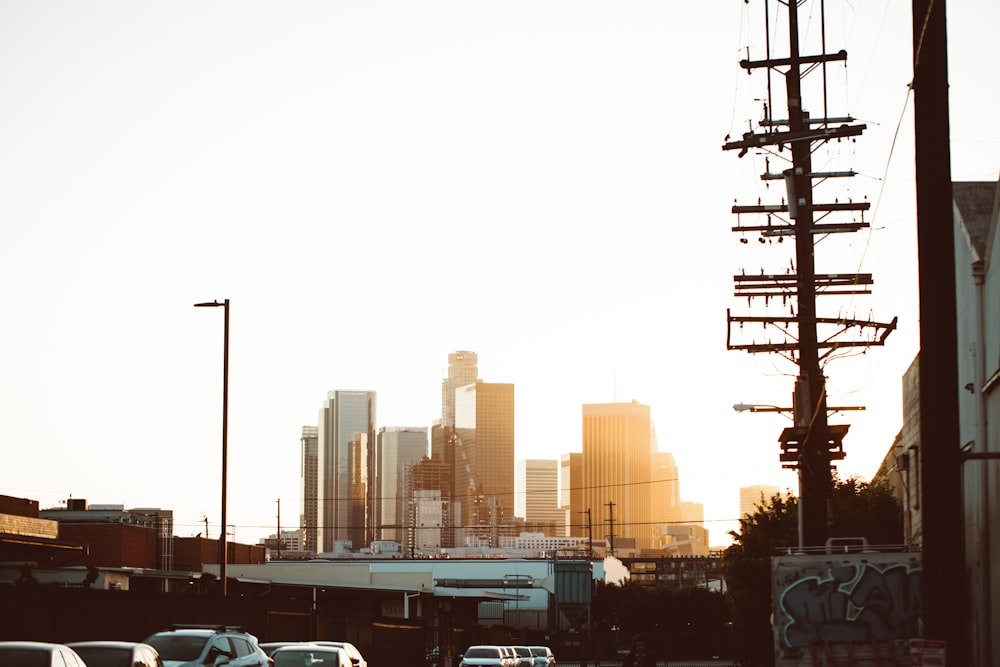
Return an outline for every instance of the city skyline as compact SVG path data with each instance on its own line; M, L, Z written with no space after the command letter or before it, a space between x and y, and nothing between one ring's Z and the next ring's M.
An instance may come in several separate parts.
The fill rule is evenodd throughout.
M463 2L288 4L75 3L53 10L26 0L0 6L0 84L10 102L0 110L0 174L7 194L0 203L5 324L0 330L0 441L5 453L0 492L54 507L69 499L173 510L177 534L218 533L223 381L222 309L194 309L192 304L228 298L231 304L228 424L228 517L243 542L297 523L301 434L331 387L361 388L378 393L378 424L429 427L438 414L447 353L474 349L480 378L516 385L515 458L559 458L582 443L581 405L636 400L650 407L662 450L673 453L686 502L700 502L714 543L738 525L738 487L759 483L795 490L798 482L777 460L785 415L735 413L734 403L790 406L794 379L779 361L726 350L726 311L734 306L733 275L760 270L777 246L736 239L731 204L773 198L754 151L741 159L721 149L727 135L738 137L760 116L761 87L738 63L763 54L759 3L662 4L635 1ZM881 0L852 7L829 2L828 46L851 54L845 66L830 65L831 112L850 114L868 126L863 135L816 153L833 168L853 168L860 174L840 198L871 201L871 233L835 257L819 254L833 271L871 271L874 295L850 308L900 320L885 346L829 365L829 403L867 407L838 417L851 425L839 471L871 478L903 422L901 381L919 346L912 132L912 21L907 4ZM997 180L1000 131L987 121L1000 93L982 82L981 48L1000 19L998 3L974 0L949 5L952 173L955 180Z

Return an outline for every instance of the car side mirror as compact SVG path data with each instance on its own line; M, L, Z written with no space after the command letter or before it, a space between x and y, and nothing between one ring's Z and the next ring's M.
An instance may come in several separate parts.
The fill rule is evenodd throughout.
M230 661L230 657L224 654L220 653L215 656L212 664L216 667L220 667L223 665L227 665Z

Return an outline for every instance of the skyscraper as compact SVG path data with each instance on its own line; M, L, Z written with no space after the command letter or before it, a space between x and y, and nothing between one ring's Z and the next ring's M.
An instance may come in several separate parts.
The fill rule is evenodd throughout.
M461 517L461 526L466 527L465 536L475 534L481 538L488 537L491 544L496 545L500 534L513 525L514 457L514 384L476 382L458 388L455 393L455 424L457 439L455 446L455 495L452 505L456 517ZM461 510L454 509L459 502ZM478 527L470 532L469 526Z
M354 548L366 547L371 535L371 510L367 484L372 477L374 457L371 451L375 443L376 395L375 391L353 391L331 390L319 413L318 442L319 511L320 519L317 542L320 552L334 551L335 541L349 540Z
M301 433L301 490L300 527L303 533L303 549L308 552L317 553L317 534L319 522L319 510L318 506L319 488L318 463L318 426L303 426Z
M378 430L376 449L377 472L375 486L376 539L407 542L405 531L409 514L407 510L412 499L412 487L411 468L428 454L428 429L424 427L385 427Z
M559 464L557 460L528 459L515 461L515 515L524 519L526 532L542 532L551 537L562 536L565 519L565 513L559 509L558 477L559 473Z
M442 382L441 392L442 402L441 423L442 427L453 427L455 423L455 391L460 387L474 383L478 380L478 356L475 352L467 351L458 351L449 354L448 376Z
M633 538L638 549L650 548L652 541L650 478L651 458L650 438L651 434L649 407L633 401L629 403L591 404L583 406L582 470L583 506L591 509L595 540L607 536L613 540L619 537Z

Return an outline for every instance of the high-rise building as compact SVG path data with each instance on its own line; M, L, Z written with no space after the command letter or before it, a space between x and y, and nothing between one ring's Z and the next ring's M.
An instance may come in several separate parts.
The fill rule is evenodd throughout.
M411 468L428 454L428 429L424 427L385 427L378 430L376 449L377 472L375 490L376 539L398 541L405 544L407 540L405 533L407 527L408 507L411 501L412 485Z
M608 537L612 544L618 537L633 540L637 549L651 548L652 530L650 503L651 455L650 439L651 433L649 406L633 401L628 403L589 404L583 406L582 453L582 481L583 509L590 508L595 541Z
M301 433L301 485L300 528L303 533L303 550L309 552L316 553L318 544L317 540L319 521L319 517L318 430L318 426L303 426Z
M682 523L689 524L703 525L704 521L704 504L699 502L681 501L681 515L680 519Z
M652 477L650 486L651 496L651 519L654 523L669 524L680 521L680 495L679 472L673 454L666 452L652 451L651 456L651 473Z
M478 380L478 356L475 352L467 351L458 351L449 354L448 376L442 381L441 393L442 401L441 426L446 427L453 427L455 423L455 392L460 387L474 383Z
M741 519L748 515L754 514L758 505L764 504L774 496L780 493L780 487L772 485L752 485L739 488L740 516Z
M355 391L331 390L319 413L318 442L319 511L320 519L317 542L320 552L333 552L336 542L349 541L354 549L367 546L372 536L372 517L371 496L367 489L368 480L373 477L374 457L372 451L375 442L376 396L375 391Z
M589 539L592 533L592 521L588 521L588 509L583 505L582 482L582 453L575 452L562 454L560 458L559 497L560 509L564 511L565 531L563 536L585 536Z
M455 393L455 426L457 439L455 445L455 497L452 502L453 515L461 518L460 526L464 527L464 535L488 539L491 545L499 544L499 535L514 524L513 500L514 484L514 384L476 382L458 388Z
M559 473L559 460L528 459L516 461L515 472L515 515L524 519L524 528L526 532L543 533L550 537L562 536L565 518L565 514L559 507L558 479Z

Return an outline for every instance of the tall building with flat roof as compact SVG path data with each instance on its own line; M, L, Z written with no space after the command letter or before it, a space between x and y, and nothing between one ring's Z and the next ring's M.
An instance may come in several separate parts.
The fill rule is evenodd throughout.
M651 474L651 430L649 406L633 401L629 403L590 404L583 406L582 450L583 458L583 509L590 508L594 527L595 541L606 536L615 539L633 540L637 549L651 548L652 542L651 502L650 484Z
M428 429L424 427L385 427L378 430L376 449L377 472L375 486L375 511L377 519L376 539L397 541L404 544L408 542L405 532L407 528L408 509L413 489L411 469L428 454Z
M524 532L543 533L548 537L562 536L565 513L560 510L558 489L559 461L542 459L521 459L515 463L515 515L524 519Z
M374 477L372 469L374 458L372 451L375 440L376 406L376 391L363 391L331 390L319 413L318 441L319 511L318 552L333 552L336 542L348 540L355 549L367 546L371 536L371 498L367 488L368 480Z
M466 537L473 533L489 540L492 545L498 544L499 534L514 525L514 384L476 382L458 388L455 393L455 424L457 439L455 446L455 495L453 505L460 503L461 507L456 516L461 518L460 526L464 527Z
M312 553L318 553L317 542L319 519L319 507L318 426L303 426L300 439L301 449L301 460L300 479L301 483L300 510L300 527L303 533L303 550Z

